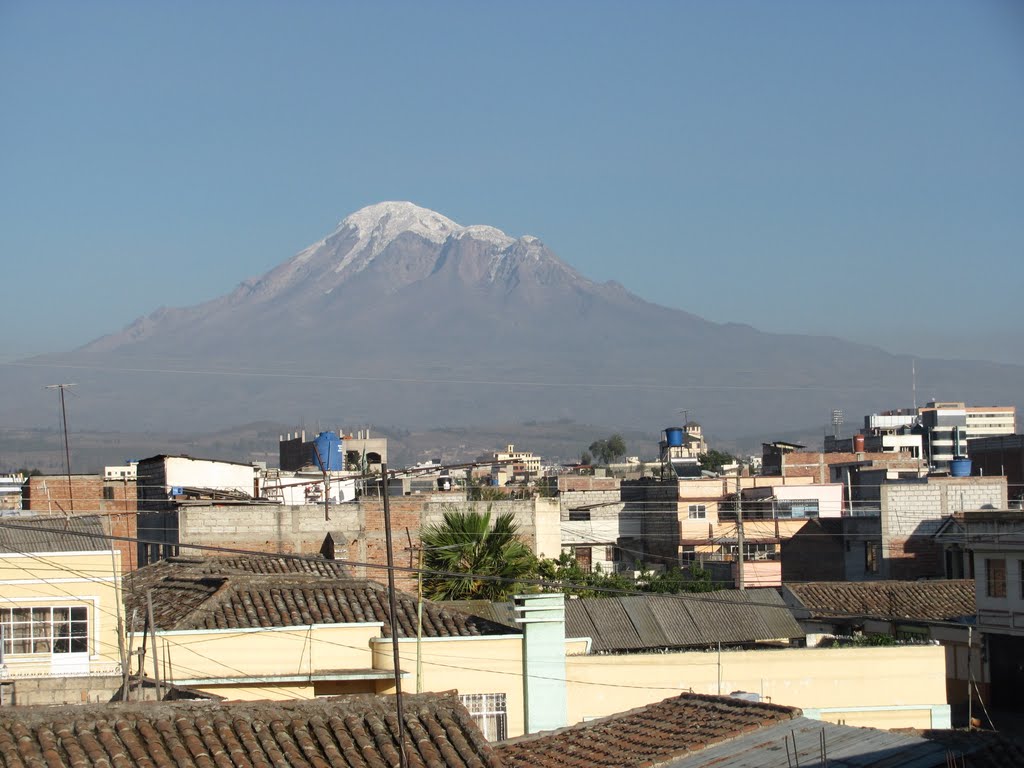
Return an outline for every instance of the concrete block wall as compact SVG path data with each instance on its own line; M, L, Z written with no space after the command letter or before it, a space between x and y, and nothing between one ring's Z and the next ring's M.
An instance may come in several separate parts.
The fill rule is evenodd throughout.
M930 535L936 532L944 517L966 510L991 509L1005 509L1007 505L1007 487L1005 477L988 478L929 478L925 481L886 484L881 486L882 537L895 536Z
M353 575L386 581L386 541L382 500L364 499L356 503L331 506L329 511L330 519L325 519L324 507L319 505L199 505L183 507L178 512L180 542L284 554L317 554L326 538L329 533L334 543L336 559L362 563L352 567ZM421 528L442 522L444 513L453 507L451 503L413 497L389 498L395 565L415 568L419 560L415 548L419 546ZM523 537L536 552L544 520L538 518L538 499L488 502L460 502L457 509L491 510L492 519L503 512L512 512ZM398 571L396 580L400 589L415 589L415 575ZM553 527L557 530L557 508L552 504L547 514L554 518ZM182 546L182 555L191 551Z
M564 515L570 510L592 505L615 505L621 501L621 491L617 488L613 490L580 490L563 492L559 494L560 505ZM591 511L595 513L604 511L605 507L599 507Z
M122 685L122 676L85 676L71 677L56 676L35 678L18 678L4 684L11 686L12 700L4 703L20 706L37 705L54 705L110 702Z
M1004 477L979 478L949 478L943 477L882 485L880 490L882 546L886 579L911 579L944 576L944 568L941 549L932 538L945 517L965 510L994 509L1005 509L1007 502L1007 485Z

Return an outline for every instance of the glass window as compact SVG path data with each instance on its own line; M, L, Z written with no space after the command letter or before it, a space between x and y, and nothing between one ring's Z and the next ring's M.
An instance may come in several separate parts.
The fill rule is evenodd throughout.
M999 558L986 558L986 593L988 597L1006 598L1006 563L1005 559Z
M460 701L466 708L486 738L491 742L505 740L507 732L507 716L506 693L490 693L488 694L470 694L460 695Z
M807 499L805 500L781 500L777 502L776 512L779 518L794 518L819 517L819 503L817 499Z
M688 519L706 519L706 504L690 504L688 507Z
M0 609L0 628L3 634L3 651L5 655L56 653L89 653L89 621L87 607L48 607Z
M569 510L569 521L591 521L591 511L575 510Z

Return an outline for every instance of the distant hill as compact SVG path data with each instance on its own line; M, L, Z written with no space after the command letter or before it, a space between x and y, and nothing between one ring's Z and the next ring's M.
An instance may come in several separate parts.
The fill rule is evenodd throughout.
M546 462L573 462L593 440L609 436L609 432L601 427L562 421L456 427L414 431L388 427L372 432L388 439L390 467L399 469L433 458L448 464L469 462L513 443L518 448L540 454ZM149 433L76 431L70 435L72 470L76 473L99 473L104 466L116 465L160 454L181 455L241 462L261 461L272 467L278 466L278 438L285 433L300 431L297 426L261 422L210 432ZM45 474L63 474L65 470L62 430L0 429L0 474L22 468L41 470ZM626 431L624 435L629 454L652 460L657 455L659 434ZM306 427L307 437L311 439L317 429ZM322 425L325 430L339 425Z
M41 386L56 381L78 382L71 408L74 428L136 431L212 431L235 424L267 420L280 423L389 424L410 428L568 419L578 422L655 431L679 420L683 408L722 438L824 426L832 408L842 408L852 421L871 411L911 404L911 358L828 337L763 333L745 325L712 323L687 312L648 303L613 282L596 284L559 259L536 237L513 237L489 226L461 226L439 214L405 202L369 206L345 218L332 233L259 278L245 281L226 296L189 308L163 308L79 349L0 368L0 419L10 426L54 425L55 401ZM1022 404L1024 366L919 359L917 366L918 401L932 396L981 404ZM895 324L902 313L922 310L913 294L883 298L873 310L891 313ZM735 277L724 274L720 283L679 284L680 304L693 292L724 292ZM622 253L622 270L632 269L630 253Z

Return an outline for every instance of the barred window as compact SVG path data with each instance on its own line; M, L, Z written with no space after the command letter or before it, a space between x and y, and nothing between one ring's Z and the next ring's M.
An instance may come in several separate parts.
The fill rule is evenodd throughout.
M507 717L506 694L502 693L490 693L486 694L470 694L460 695L460 701L466 708L486 738L491 742L504 740L507 736Z
M89 653L88 609L84 607L36 607L32 608L14 608L0 609L0 630L3 634L3 655L50 653Z

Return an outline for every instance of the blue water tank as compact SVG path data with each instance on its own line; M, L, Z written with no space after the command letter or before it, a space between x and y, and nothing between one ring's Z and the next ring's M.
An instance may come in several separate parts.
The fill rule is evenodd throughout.
M317 435L313 442L313 460L318 469L329 471L340 471L344 469L344 463L343 440L331 430Z
M679 447L683 446L683 428L677 427L665 428L666 439L668 447Z
M972 468L972 460L965 457L956 457L950 461L950 475L954 477L970 477Z

